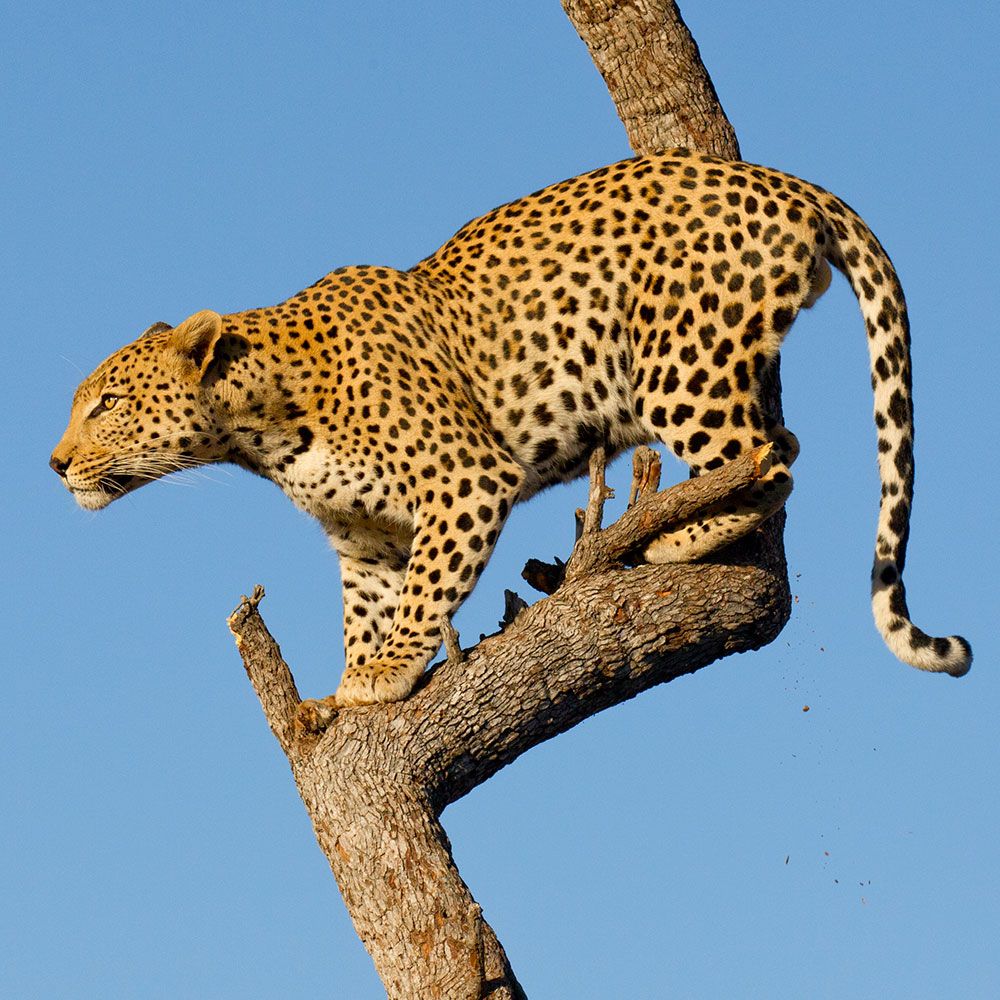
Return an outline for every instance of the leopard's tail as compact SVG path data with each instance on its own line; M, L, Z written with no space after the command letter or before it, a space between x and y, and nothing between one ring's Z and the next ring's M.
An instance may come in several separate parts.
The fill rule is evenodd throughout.
M878 461L881 483L881 496L872 580L872 605L876 626L890 649L901 661L923 670L962 676L971 668L972 652L969 643L961 637L931 638L910 620L902 578L908 541L913 489L913 421L909 324L901 286L889 257L861 218L840 200L823 191L820 201L827 224L825 256L849 281L859 301L867 331L874 396L874 416L878 434Z

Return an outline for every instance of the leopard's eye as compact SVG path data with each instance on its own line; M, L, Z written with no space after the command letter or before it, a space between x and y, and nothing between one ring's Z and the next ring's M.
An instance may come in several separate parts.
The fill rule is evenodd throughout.
M88 419L98 416L112 409L119 401L120 397L112 393L104 393L97 405L89 412Z

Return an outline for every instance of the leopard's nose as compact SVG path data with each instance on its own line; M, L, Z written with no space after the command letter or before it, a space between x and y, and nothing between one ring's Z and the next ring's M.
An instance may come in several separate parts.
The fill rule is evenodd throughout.
M53 454L50 459L49 465L59 476L65 478L69 467L71 463L71 458L62 459L57 454Z

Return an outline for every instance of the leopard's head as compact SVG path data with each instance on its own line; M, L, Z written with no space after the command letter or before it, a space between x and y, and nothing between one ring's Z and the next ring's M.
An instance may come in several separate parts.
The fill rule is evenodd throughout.
M75 394L68 426L49 461L81 507L97 511L127 493L170 472L220 460L226 453L204 384L222 331L222 318L213 311L201 311L174 328L157 322L135 341L118 350L81 383Z

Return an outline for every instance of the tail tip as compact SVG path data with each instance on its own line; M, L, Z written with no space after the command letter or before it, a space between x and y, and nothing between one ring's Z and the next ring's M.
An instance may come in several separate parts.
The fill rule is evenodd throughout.
M895 565L876 563L873 579L872 606L877 627L888 647L902 662L924 671L947 674L954 677L962 677L969 672L974 657L970 644L962 636L934 637L919 629L909 618L902 581Z
M942 641L949 644L948 651L941 661L945 664L945 671L952 677L961 677L966 675L970 670L973 658L971 646L962 636L954 636Z
M973 656L970 644L962 637L931 638L911 624L908 649L901 655L897 652L904 661L917 668L931 672L945 673L953 677L961 677L967 674L971 667Z

